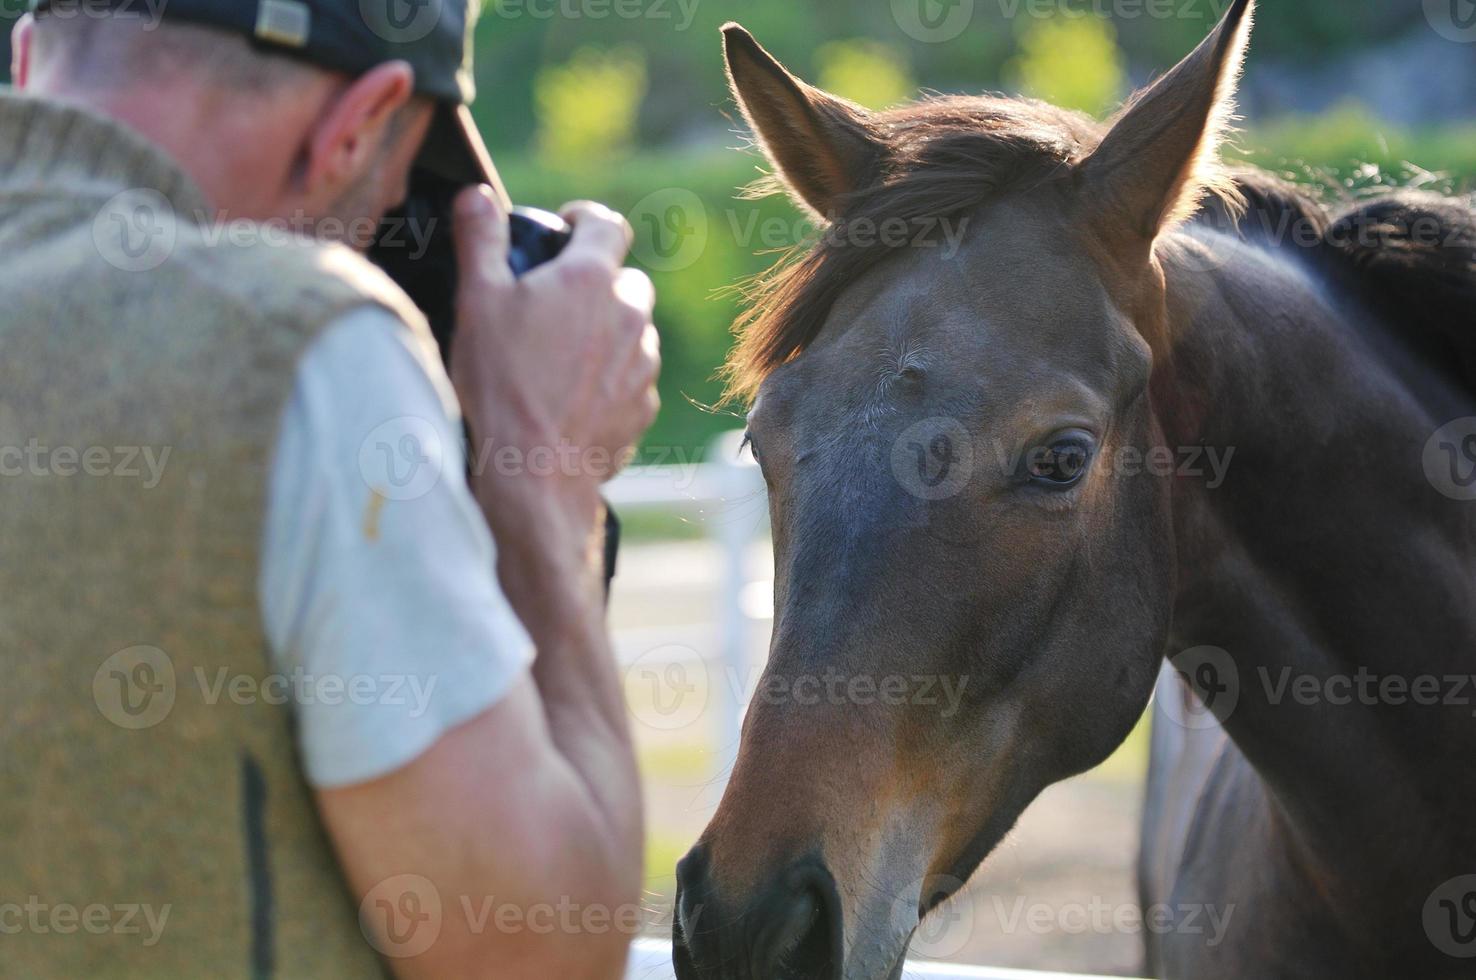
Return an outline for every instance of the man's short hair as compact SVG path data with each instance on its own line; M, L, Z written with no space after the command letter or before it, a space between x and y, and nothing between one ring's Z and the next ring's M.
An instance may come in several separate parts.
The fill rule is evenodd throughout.
M305 81L323 70L300 60L253 46L245 37L214 28L179 22L162 22L124 12L99 14L82 9L65 16L42 14L37 20L34 35L34 56L37 63L67 72L74 83L89 87L124 87L188 74L219 87L258 94Z

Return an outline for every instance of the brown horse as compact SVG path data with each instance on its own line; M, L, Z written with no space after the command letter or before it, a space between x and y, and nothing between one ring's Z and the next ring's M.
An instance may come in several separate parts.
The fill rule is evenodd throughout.
M1237 0L1208 41L1105 125L1043 104L999 98L940 98L874 114L797 81L736 24L724 30L732 85L749 123L795 201L829 220L823 240L760 284L730 366L735 394L752 401L749 434L769 485L776 561L774 639L729 785L709 828L679 867L674 959L682 980L898 978L919 920L961 886L1044 786L1098 764L1127 736L1159 685L1142 854L1143 903L1165 910L1150 935L1147 968L1163 976L1204 978L1457 976L1475 952L1476 746L1470 679L1476 659L1476 387L1468 370L1476 339L1476 215L1456 200L1404 193L1328 208L1260 174L1226 175L1218 149L1251 25L1251 2ZM956 249L937 230L947 220L967 229ZM1221 910L1223 937L1202 928L1206 910Z

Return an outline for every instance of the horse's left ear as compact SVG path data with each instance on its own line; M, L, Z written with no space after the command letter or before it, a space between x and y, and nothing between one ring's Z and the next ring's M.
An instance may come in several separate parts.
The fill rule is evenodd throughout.
M870 114L859 106L808 85L790 73L740 25L731 22L722 28L730 86L745 116L794 200L826 219L834 219L843 208L848 195L872 185L880 176L886 148L870 125Z
M1128 226L1150 243L1163 231L1193 215L1207 192L1225 191L1229 185L1218 152L1234 109L1235 90L1252 26L1254 0L1236 0L1216 29L1195 51L1163 77L1132 98L1111 124L1107 136L1081 167L1086 191L1105 211L1103 217L1118 227Z

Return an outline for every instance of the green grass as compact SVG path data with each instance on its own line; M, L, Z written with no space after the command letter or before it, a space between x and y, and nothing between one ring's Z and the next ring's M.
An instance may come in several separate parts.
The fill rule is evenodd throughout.
M1423 182L1433 176L1435 189L1462 192L1476 188L1476 125L1471 124L1435 129L1413 130L1383 122L1356 105L1348 105L1318 116L1289 117L1244 134L1236 142L1241 150L1233 155L1301 181L1334 186L1346 191Z

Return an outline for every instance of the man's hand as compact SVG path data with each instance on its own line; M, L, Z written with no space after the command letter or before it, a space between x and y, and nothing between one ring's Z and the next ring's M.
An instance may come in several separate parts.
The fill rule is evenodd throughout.
M598 487L654 417L657 355L651 284L642 274L619 268L630 243L628 225L607 210L587 203L565 210L575 235L560 258L516 281L508 270L508 217L479 189L458 198L456 221L462 285L451 372L474 440L474 459L510 445L523 454L520 473L497 464L474 474L473 487L495 535L502 587L537 647L532 676L403 769L370 783L319 793L319 806L353 888L362 899L386 879L410 871L433 883L442 896L500 896L521 910L560 899L607 915L638 907L643 866L642 800L621 685L603 621L602 579L590 552L599 511ZM438 940L423 954L393 963L404 978L478 977L616 980L623 970L630 929L545 933L486 929L447 913ZM557 462L560 448L574 454L574 465Z
M645 274L621 267L630 244L630 226L619 216L597 204L568 205L563 216L573 225L573 238L559 258L517 280L508 269L509 219L486 188L474 188L457 198L455 217L461 284L450 371L474 438L474 460L495 461L497 451L511 446L520 461L514 474L507 465L482 466L473 483L495 532L527 528L525 509L530 483L538 497L554 496L575 514L594 522L598 485L615 474L658 410L655 380L659 369L659 341L652 319L655 292Z

